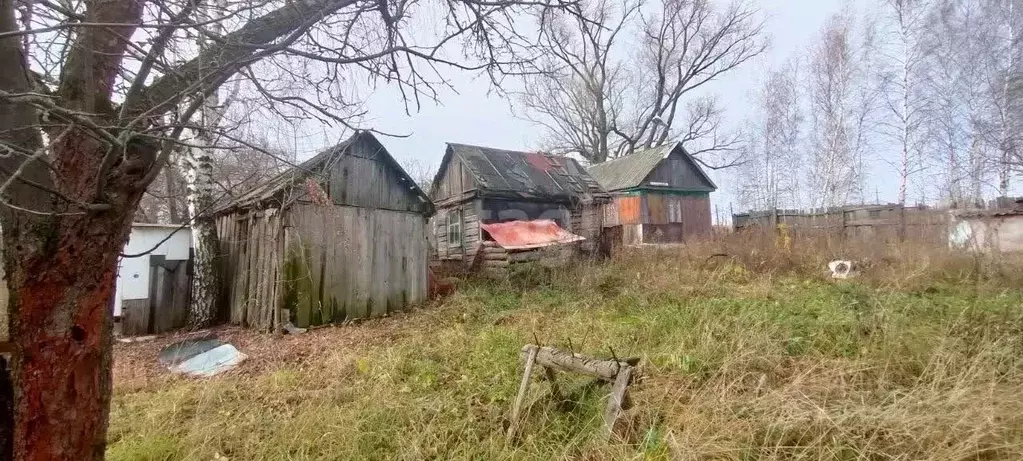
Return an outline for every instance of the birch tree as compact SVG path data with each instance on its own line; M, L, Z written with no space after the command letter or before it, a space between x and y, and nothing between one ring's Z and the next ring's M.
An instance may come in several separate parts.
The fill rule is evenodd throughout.
M3 459L78 460L103 458L111 388L111 311L116 262L145 189L158 176L186 130L198 128L194 118L209 97L227 81L239 75L273 107L288 107L300 115L344 122L351 105L340 94L353 78L386 81L402 90L411 104L434 95L445 82L439 67L489 72L495 79L503 72L521 72L537 58L521 25L522 13L565 6L552 1L458 0L436 3L346 0L310 0L295 2L229 2L224 9L211 11L212 19L197 19L195 2L119 0L86 0L74 3L30 2L19 4L0 0L0 61L7 67L0 75L0 215L9 301L12 365L14 427L1 427L5 435L13 434L13 453L4 453ZM188 38L187 30L209 37L209 45L185 58L169 51ZM435 30L423 30L419 21L413 36L409 20L415 13L438 16ZM267 82L267 68L289 73L291 82ZM296 82L309 93L280 90ZM213 23L224 23L223 34L210 30ZM306 72L314 62L320 70Z
M911 177L921 172L925 164L922 151L924 140L925 118L930 112L927 106L930 101L923 87L926 60L930 50L926 38L927 22L930 18L930 6L926 0L885 0L883 13L886 39L882 47L885 52L883 65L885 69L883 99L886 115L881 123L884 132L894 143L898 151L897 160L885 158L886 162L896 166L899 181L897 199L899 204L905 204Z
M803 113L797 60L793 60L781 69L769 72L753 103L754 115L747 123L744 163L736 169L736 179L740 204L750 209L760 210L800 205L800 183Z
M989 115L986 99L987 77L984 57L988 50L990 29L978 2L957 0L935 1L929 20L925 87L928 100L926 122L926 144L929 151L928 162L934 166L938 196L953 206L975 205L983 200L983 187L992 169L990 144L986 140L985 129Z
M877 92L869 78L869 58L874 52L871 30L868 23L861 41L857 42L854 36L854 22L848 14L841 14L833 17L823 29L820 40L811 51L808 70L810 155L807 182L808 204L817 207L839 206L854 200L863 200L869 142L874 120Z

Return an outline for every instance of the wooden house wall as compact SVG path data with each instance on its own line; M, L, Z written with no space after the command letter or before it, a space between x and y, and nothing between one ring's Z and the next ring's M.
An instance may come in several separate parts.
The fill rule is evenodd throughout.
M231 323L264 330L269 330L275 327L275 310L279 307L281 283L281 273L284 247L282 235L283 229L279 210L273 208L259 211L232 213L220 216L217 221L220 242L224 297Z
M584 249L589 251L595 250L600 238L603 225L603 208L601 204L595 203L585 204L574 207L570 210L570 224L567 230L575 234L583 237L587 239L583 245Z
M643 181L643 187L652 183L667 183L666 187L684 189L714 188L712 184L708 183L698 171L696 165L690 160L684 156L673 151L671 155L660 162L649 174ZM663 184L658 184L658 186L663 186Z
M459 259L470 260L474 257L480 241L480 211L481 204L479 200L475 200L439 208L437 212L430 220L429 227L433 233L436 242L435 254L440 259ZM462 211L462 245L451 245L448 241L447 214Z
M683 235L686 237L702 235L709 235L712 231L712 221L710 200L708 195L687 195L681 197L681 206L683 229Z
M375 143L364 141L351 146L346 155L342 156L326 172L326 192L335 204L401 211L424 212L431 206L415 193L411 181L402 175L380 154Z
M435 203L442 204L447 200L453 198L457 201L465 193L476 189L475 182L471 173L457 157L452 157L442 173L440 180L435 190L431 192L431 198Z
M669 235L668 240L677 241L676 236L683 239L690 236L709 234L712 227L709 194L689 194L665 193L654 191L645 191L643 195L645 214L644 224L663 226L675 226L681 228L677 231L673 230L662 232ZM673 214L672 210L676 210Z
M282 295L283 306L291 312L296 325L301 327L384 315L403 309L410 304L425 300L427 296L428 249L425 218L421 214L358 207L336 206L330 209L310 204L298 204L287 211L286 244L284 267L285 285Z
M642 223L642 197L638 195L623 195L614 197L615 208L618 210L618 219L615 225L639 224Z

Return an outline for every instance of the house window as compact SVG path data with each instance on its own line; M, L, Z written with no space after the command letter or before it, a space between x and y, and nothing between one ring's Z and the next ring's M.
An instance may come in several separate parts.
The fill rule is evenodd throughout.
M681 197L668 197L668 223L682 223L682 201Z
M447 241L449 247L462 247L462 227L461 210L453 210L447 214Z
M881 216L881 211L879 210L870 210L869 213L869 218L872 219L879 219Z

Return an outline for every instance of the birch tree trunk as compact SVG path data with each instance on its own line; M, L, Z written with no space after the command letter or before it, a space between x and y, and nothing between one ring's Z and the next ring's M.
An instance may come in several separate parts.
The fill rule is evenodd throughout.
M191 301L188 322L190 328L196 329L210 327L217 318L217 302L220 284L217 262L217 237L215 221L210 212L214 203L214 187L212 157L207 146L214 144L207 133L196 133L195 142L205 147L187 146L179 155L179 161L186 180L188 213L191 218L191 233L193 245L193 273L191 289Z
M226 108L219 107L218 91L213 91L203 102L201 114L202 129L192 131L195 142L183 148L180 157L187 190L187 204L191 225L191 233L193 245L193 272L189 318L189 327L193 329L207 328L217 320L217 306L220 284L217 261L218 243L215 221L211 213L214 203L213 151L218 139L213 133L220 123ZM219 11L226 9L226 0L215 0L213 7ZM214 18L206 8L200 8L198 17L208 19ZM222 35L224 30L221 22L210 28L214 34ZM201 50L206 48L207 40L200 34L196 44ZM232 97L224 104L230 106Z

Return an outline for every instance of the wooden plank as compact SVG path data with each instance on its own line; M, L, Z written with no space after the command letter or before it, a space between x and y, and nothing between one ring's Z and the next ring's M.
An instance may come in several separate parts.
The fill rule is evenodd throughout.
M267 223L270 237L267 242L269 249L267 260L267 285L260 311L261 323L264 329L272 331L275 326L274 319L274 313L278 305L278 292L277 287L279 283L279 276L278 271L280 258L278 249L281 243L280 226L280 212L276 209L268 210Z
M609 400L605 410L604 419L605 434L610 438L613 434L615 424L623 412L623 408L627 390L631 379L632 371L632 366L627 365L622 367L616 375Z
M311 275L309 271L309 257L310 251L307 235L306 237L307 227L306 216L308 205L292 206L289 211L289 216L294 225L289 232L289 268L291 280L291 285L294 291L291 296L294 300L294 316L296 325L300 327L308 327L311 315L313 292L312 288Z
M388 286L387 282L388 266L388 244L389 238L379 238L388 232L380 214L370 210L369 214L373 222L374 234L370 244L372 253L372 270L371 275L372 305L370 309L370 315L375 317L387 315L387 292Z
M617 207L619 211L619 222L622 224L637 224L641 223L641 196L620 196L616 198Z
M233 276L235 281L234 282L231 307L231 323L238 325L244 325L246 316L246 300L247 296L246 292L248 288L250 277L249 279L250 262L249 253L251 229L251 225L249 220L237 221L238 225L235 235L238 248L237 259Z
M358 318L366 318L371 315L372 285L372 266L373 256L371 244L372 238L376 231L372 217L368 210L358 209L355 214L356 218L353 224L353 229L358 250L358 260L357 264L358 270L355 279L354 304Z
M388 220L393 223L393 228L390 232L388 254L388 306L388 313L396 312L403 309L407 297L404 273L404 269L407 264L407 260L405 256L405 243L410 236L408 227L404 216L394 213L389 213Z
M164 268L151 262L150 273L150 304L149 321L147 327L147 332L151 333L155 331L157 317L162 313L167 311L170 300L170 292L171 286ZM154 261L155 255L150 255L150 260Z
M532 370L536 361L538 350L538 346L528 346L527 356L525 360L522 378L517 395L513 405L510 421L506 436L506 442L511 443L514 439L518 426L518 422L522 404L527 393L531 380Z
M124 336L132 336L149 334L150 299L130 299L122 301L121 331Z
M245 293L245 325L254 328L258 328L258 294L261 290L262 286L262 255L264 251L263 240L263 234L264 226L260 217L253 216L250 222L249 249L249 285Z
M548 346L540 347L536 355L536 362L548 368L585 374L608 381L614 381L621 370L632 365L626 361L618 361L594 358ZM520 358L525 359L534 345L526 345L520 351Z

